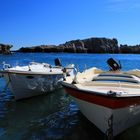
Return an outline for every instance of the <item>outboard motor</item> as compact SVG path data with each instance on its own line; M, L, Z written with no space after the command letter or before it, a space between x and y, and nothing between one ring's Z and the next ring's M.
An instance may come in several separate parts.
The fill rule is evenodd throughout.
M113 58L109 58L107 61L107 62L109 66L111 71L114 71L122 69L121 68L121 64L118 64Z
M55 66L62 66L61 62L59 58L57 58L53 61L55 62Z

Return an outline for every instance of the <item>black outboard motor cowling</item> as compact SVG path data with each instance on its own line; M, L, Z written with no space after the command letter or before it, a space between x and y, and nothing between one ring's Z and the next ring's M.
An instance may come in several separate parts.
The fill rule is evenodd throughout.
M53 61L55 62L55 66L62 66L61 62L59 58L57 58Z
M108 64L110 68L110 70L114 71L119 70L121 69L121 65L116 62L113 58L109 58L107 61Z

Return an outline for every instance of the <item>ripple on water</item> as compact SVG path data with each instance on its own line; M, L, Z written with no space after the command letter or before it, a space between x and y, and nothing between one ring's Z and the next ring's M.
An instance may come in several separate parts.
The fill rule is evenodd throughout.
M74 107L77 108L76 104L73 102L69 102L71 103L66 106L61 110L52 114L48 115L47 117L43 118L40 119L35 121L32 125L34 125L41 128L41 127L44 128L45 126L45 129L43 129L38 133L33 133L29 139L33 139L38 137L39 136L41 137L39 138L56 139L60 139L67 135L71 133L71 130L78 121L77 111L80 111L77 109L73 109ZM73 108L70 107L73 106Z
M56 140L60 139L61 140L79 140L92 139L96 140L103 139L99 131L95 128L93 124L88 121L80 112L74 101L70 99L68 95L67 96L63 90L59 90L51 93L52 94L38 96L30 99L21 101L19 102L15 102L13 96L9 90L3 91L5 87L5 82L1 77L0 82L0 140ZM140 69L139 60L140 62L140 55L107 54L83 54L47 53L37 53L33 54L29 53L24 54L22 53L15 53L12 55L0 55L0 64L4 61L14 66L18 64L21 65L27 65L31 61L44 62L49 63L53 65L54 58L58 57L62 60L63 66L70 63L74 63L79 69L81 71L85 69L85 63L88 69L89 68L94 66L108 71L108 67L105 61L110 57L116 58L116 59L121 61L122 66L122 70L136 69L134 68ZM129 131L125 132L117 138L117 140L126 139L140 139L140 125L137 125L135 129L133 128ZM0 65L0 70L3 66Z

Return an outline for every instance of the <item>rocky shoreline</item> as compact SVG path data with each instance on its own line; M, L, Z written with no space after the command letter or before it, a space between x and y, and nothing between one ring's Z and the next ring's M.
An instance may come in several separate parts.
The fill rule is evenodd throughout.
M44 45L29 47L23 47L16 51L19 52L25 52L23 53L30 52L48 52L46 53L53 52L58 52L75 53L113 53L117 54L120 53L124 54L124 53L128 54L129 53L136 54L140 54L140 45L128 46L130 45L122 45L122 43L119 47L118 42L118 40L114 38L113 39L103 38L87 38L89 39L79 40L75 40L69 41L63 44L57 45L59 46L53 45Z
M57 45L59 46L53 45L44 45L29 47L23 47L18 50L18 52L59 52L76 53L119 53L119 50L118 43L117 39L98 38L87 38L89 39L79 40L75 40L69 41L63 44Z
M11 53L10 49L14 46L11 45L5 44L0 44L0 54L11 54Z
M135 54L140 54L140 45L128 46L130 45L118 45L118 40L114 38L113 39L105 38L86 38L88 39L79 40L81 39L76 40L72 40L64 43L65 44L55 45L43 45L28 47L23 47L18 50L14 51L17 52L21 52L26 53L30 52L34 53L39 52L44 52L48 53L53 52L60 53L58 52L71 53L113 53L117 54L119 53L126 54L130 53ZM6 54L10 54L10 50L12 46L13 45L8 45L0 44L0 53Z

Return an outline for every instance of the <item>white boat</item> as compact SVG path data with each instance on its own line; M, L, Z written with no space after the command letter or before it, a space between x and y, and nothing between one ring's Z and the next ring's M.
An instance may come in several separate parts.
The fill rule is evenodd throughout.
M74 79L70 78L66 78L66 80L62 82L63 87L65 88L66 92L70 94L72 97L77 103L81 111L87 118L89 120L98 128L110 138L119 134L128 128L140 122L140 70L133 70L124 72L119 70L119 69L108 71L104 71L100 69L94 67L89 69L88 69L83 72L82 73L78 72Z
M61 87L61 84L58 82L62 81L65 76L72 76L74 71L74 66L73 64L69 65L66 67L65 68L60 65L60 64L56 66L52 66L46 63L42 63L32 62L27 66L20 66L10 67L10 65L6 64L4 64L4 68L0 72L2 74L6 81L6 86L8 86L12 92L16 100L17 100L34 96L41 94L47 93Z

